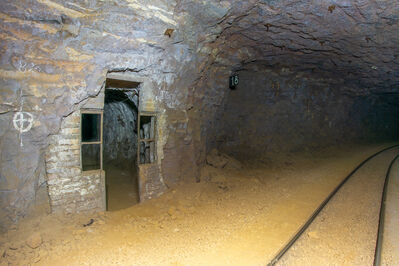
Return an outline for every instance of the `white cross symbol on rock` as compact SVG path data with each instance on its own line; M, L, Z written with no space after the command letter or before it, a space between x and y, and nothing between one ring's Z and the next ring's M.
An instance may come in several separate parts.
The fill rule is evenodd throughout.
M33 115L27 112L21 112L23 111L15 113L13 120L13 124L16 130L18 130L20 133L27 132L32 128L33 122Z

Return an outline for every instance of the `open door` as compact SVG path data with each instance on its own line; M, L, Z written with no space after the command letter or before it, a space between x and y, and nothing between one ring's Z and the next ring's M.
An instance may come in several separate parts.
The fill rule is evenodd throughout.
M138 121L138 150L137 154L138 164L139 188L140 202L152 198L154 192L159 190L159 186L161 185L159 181L159 169L157 163L156 144L157 140L156 131L156 113L146 112L139 112Z
M158 139L157 132L158 132L157 123L159 113L157 110L153 96L155 91L154 84L151 80L135 73L127 72L112 72L107 74L107 80L117 80L119 85L112 87L123 88L134 88L137 93L137 101L134 103L137 108L137 122L132 133L137 134L137 138L135 142L135 149L137 157L134 162L137 163L136 171L139 202L156 197L163 193L166 189L160 169L160 163L157 157L157 143Z
M103 141L104 145L103 166L105 173L107 208L108 211L116 211L128 208L138 203L139 201L137 154L138 139L137 134L138 107L140 83L122 80L106 78L104 97Z

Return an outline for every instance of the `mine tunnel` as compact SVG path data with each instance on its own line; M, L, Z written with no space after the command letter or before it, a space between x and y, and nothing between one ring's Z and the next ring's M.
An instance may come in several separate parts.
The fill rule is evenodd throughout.
M367 1L345 1L331 0L309 1L287 0L214 1L80 0L72 1L50 0L3 0L0 9L0 265L348 265L399 265L399 60L399 3L395 0Z
M103 130L104 134L103 141L104 166L106 183L107 210L111 211L128 207L138 203L137 154L138 93L139 89L137 83L125 82L114 80L107 80L105 89Z

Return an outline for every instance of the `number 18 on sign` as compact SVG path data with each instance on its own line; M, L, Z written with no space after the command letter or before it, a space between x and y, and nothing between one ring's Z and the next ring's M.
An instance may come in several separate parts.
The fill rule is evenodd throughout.
M229 84L230 89L236 89L236 87L239 83L239 78L238 74L235 74L231 76L230 75Z

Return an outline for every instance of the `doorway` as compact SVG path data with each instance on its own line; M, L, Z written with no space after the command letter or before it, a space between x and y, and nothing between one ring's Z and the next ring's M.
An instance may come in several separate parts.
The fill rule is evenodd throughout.
M108 211L115 211L131 207L139 202L138 177L137 155L138 147L138 137L137 130L138 126L139 95L140 83L129 81L113 79L107 79L105 89L103 127L103 166L106 173L106 203Z

